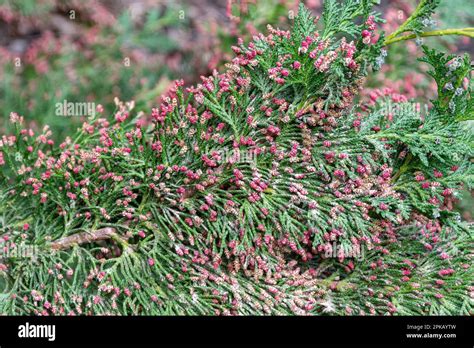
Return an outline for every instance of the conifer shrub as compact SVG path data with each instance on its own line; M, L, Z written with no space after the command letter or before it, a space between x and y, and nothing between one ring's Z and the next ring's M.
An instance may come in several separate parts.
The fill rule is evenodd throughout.
M381 95L374 104L362 107L358 98L368 74L375 74L386 54L384 46L426 34L419 23L433 13L437 1L424 0L398 31L386 37L376 29L381 17L372 10L373 0L348 0L343 3L327 0L324 7L322 30L302 5L290 32L268 27L268 35L259 34L247 45L240 41L233 49L235 56L223 72L204 77L199 85L187 88L179 80L148 119L134 112L133 103L117 102L117 110L111 119L98 106L97 115L61 143L56 145L47 126L40 135L22 126L24 117L11 113L12 134L3 136L0 143L0 231L2 251L0 312L4 314L69 315L137 314L158 315L300 315L473 314L472 228L451 209L460 189L473 187L472 132L471 62L469 56L447 55L424 46L422 64L429 64L439 93L428 108L414 108L412 103L396 94ZM471 36L468 28L461 35Z

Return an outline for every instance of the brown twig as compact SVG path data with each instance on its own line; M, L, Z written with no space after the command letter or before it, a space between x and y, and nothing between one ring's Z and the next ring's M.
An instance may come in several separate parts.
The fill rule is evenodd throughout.
M51 250L64 250L76 245L100 241L102 240L113 239L119 242L124 246L128 246L125 240L117 234L116 229L111 227L107 227L90 232L86 231L86 232L79 233L59 239L51 243Z

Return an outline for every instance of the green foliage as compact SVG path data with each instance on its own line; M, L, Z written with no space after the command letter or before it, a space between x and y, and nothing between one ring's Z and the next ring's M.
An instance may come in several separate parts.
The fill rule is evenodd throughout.
M153 123L147 127L136 123L140 118L130 104L119 103L112 124L99 114L59 146L48 145L49 131L34 136L25 131L18 116L12 115L15 138L2 137L0 177L0 218L2 243L30 244L38 248L36 261L7 254L0 265L0 279L9 285L0 303L0 312L8 314L39 314L256 315L347 314L366 315L473 314L472 287L474 276L472 270L473 229L449 208L460 189L473 184L472 149L472 129L460 120L468 108L450 94L443 93L424 114L397 101L391 110L384 101L368 109L353 102L381 47L362 36L369 20L368 2L348 1L346 8L333 1L325 6L330 42L314 31L314 21L302 7L292 34L271 28L269 36L258 35L250 45L238 45L235 58L223 74L216 73L185 93L179 82L152 113ZM433 77L443 83L446 58L426 49L426 61L434 66ZM470 77L471 67L462 63L456 79ZM459 104L447 114L444 109L447 96ZM463 99L471 100L471 89L463 86ZM358 246L364 251L359 259L351 255Z
M329 0L324 1L324 5L322 17L325 25L323 37L328 38L338 34L346 34L353 36L360 32L360 26L354 24L354 19L361 18L364 22L370 14L375 15L376 13L371 12L374 5L378 3L378 0L351 0L342 2L338 0Z
M294 25L292 29L292 36L295 41L300 39L304 37L308 33L312 33L316 31L316 26L315 19L309 9L304 6L303 3L300 3L297 16L294 21Z
M433 49L424 46L423 49L425 56L419 60L429 64L434 68L427 73L434 78L438 87L438 100L433 102L440 115L446 115L447 118L455 115L460 120L467 120L472 119L474 113L473 102L471 96L471 90L470 81L472 70L472 65L470 56L466 53L462 58L455 55L446 55Z

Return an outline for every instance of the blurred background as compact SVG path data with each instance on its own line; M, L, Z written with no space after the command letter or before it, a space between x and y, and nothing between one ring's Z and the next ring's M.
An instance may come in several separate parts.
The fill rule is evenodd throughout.
M297 12L298 0L106 0L0 0L0 131L3 135L11 111L19 113L32 128L41 128L47 124L53 129L55 139L61 139L70 134L84 122L85 117L58 117L55 105L64 101L101 104L110 115L115 108L114 97L124 101L134 100L136 109L148 114L153 107L159 104L161 94L165 92L174 79L184 79L186 86L198 82L201 75L206 75L219 68L231 57L231 46L241 37L246 40L265 29L266 23L286 29ZM412 41L390 47L389 54L381 73L367 80L363 95L368 96L378 89L389 88L426 103L435 93L433 82L423 74L423 66L414 63L421 51ZM443 0L435 18L437 28L473 26L474 21L474 5L465 0ZM416 6L416 0L382 0L379 9L386 20L383 29L390 32L403 22ZM432 46L443 46L449 51L474 53L473 44L465 37L426 38ZM321 12L322 0L303 1L316 15ZM459 208L467 219L472 218L472 199Z

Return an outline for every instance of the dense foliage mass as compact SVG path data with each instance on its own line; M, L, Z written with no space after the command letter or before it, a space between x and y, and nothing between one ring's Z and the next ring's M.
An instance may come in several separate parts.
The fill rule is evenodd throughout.
M438 84L438 96L429 108L416 108L402 96L386 92L376 96L368 106L355 103L367 75L384 63L384 35L377 31L378 14L371 11L373 0L326 1L323 15L324 29L317 32L314 18L301 6L291 32L268 27L269 35L256 35L251 43L234 46L235 58L226 65L227 71L202 78L202 84L184 90L181 80L151 113L152 122L133 111L133 103L118 102L113 122L99 112L74 136L55 146L47 126L40 135L22 127L23 118L12 112L13 134L3 137L0 144L0 225L4 257L0 272L5 291L0 299L0 312L8 314L203 314L207 315L256 314L473 314L472 228L450 210L460 188L472 186L472 129L466 121L474 117L470 78L472 69L469 57L447 56L424 46L425 62L432 66L431 75ZM437 1L426 1L414 18L395 37L406 32L420 33L417 22L429 17ZM8 253L30 245L33 259Z

